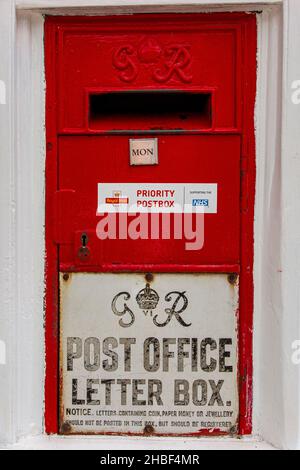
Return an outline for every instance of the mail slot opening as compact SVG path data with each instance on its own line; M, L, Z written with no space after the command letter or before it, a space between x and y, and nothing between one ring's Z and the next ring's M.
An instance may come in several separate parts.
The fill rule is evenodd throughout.
M210 128L212 124L211 93L160 91L132 91L128 92L116 92L97 94L91 94L89 98L89 125L91 129L120 132L136 130L151 131L157 132L164 131L175 131L198 130Z

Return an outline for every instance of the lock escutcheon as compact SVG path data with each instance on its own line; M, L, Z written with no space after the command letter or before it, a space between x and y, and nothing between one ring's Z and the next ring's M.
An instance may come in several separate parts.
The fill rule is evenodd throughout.
M87 259L90 255L90 250L87 246L88 241L88 237L86 233L84 231L81 236L81 242L82 244L78 251L78 257L82 260Z

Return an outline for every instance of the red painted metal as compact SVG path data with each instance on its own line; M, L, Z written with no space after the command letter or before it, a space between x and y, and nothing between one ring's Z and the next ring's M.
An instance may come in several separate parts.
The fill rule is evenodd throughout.
M47 151L46 172L46 397L45 423L47 433L58 433L58 401L59 391L58 271L108 272L113 271L192 272L240 272L239 346L240 396L239 434L251 434L252 392L253 243L255 172L254 111L256 75L256 16L251 14L198 14L194 15L141 15L130 17L48 17L45 23ZM172 240L145 241L111 240L100 242L95 236L97 199L96 189L99 182L195 182L218 183L218 214L205 215L205 246L200 252L184 250L184 241ZM93 97L123 92L156 92L164 90L175 94L185 93L205 96L201 109L181 118L174 110L162 118L159 113L148 118L138 113L132 116L125 114L106 115ZM160 137L159 166L129 168L128 162L128 134ZM80 236L83 231L89 233L90 258L86 262L77 258Z
M142 272L165 273L214 273L240 273L240 265L202 265L170 264L144 264L102 264L96 271L99 272ZM82 266L72 266L63 263L59 265L62 272L82 272ZM95 272L94 266L85 266L84 272Z
M46 240L45 277L45 347L46 363L45 386L45 429L47 433L58 433L58 388L59 366L58 362L59 348L59 333L58 310L59 306L58 289L58 247L55 241L54 235L55 229L55 188L57 188L58 161L57 158L57 134L56 111L56 29L54 25L46 21L45 26L45 66L47 78L46 99L46 193L45 197L46 205L45 230Z
M239 349L240 393L240 433L246 435L252 433L253 377L253 319L254 297L253 272L254 250L254 219L255 197L256 166L255 153L255 136L254 119L256 88L256 56L257 50L256 33L256 23L247 22L244 26L243 37L243 50L248 59L245 65L243 85L243 94L244 98L242 111L243 127L243 135L241 153L241 234L240 250L241 268L240 284Z

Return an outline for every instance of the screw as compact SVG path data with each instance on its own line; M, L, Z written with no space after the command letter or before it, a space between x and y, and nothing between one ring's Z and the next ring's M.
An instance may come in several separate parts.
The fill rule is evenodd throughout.
M71 432L72 428L70 424L71 423L66 422L62 424L61 429L61 433L65 434L69 434Z
M234 437L237 433L237 426L235 425L233 426L229 429L229 432L230 436Z
M228 275L228 282L232 285L236 285L238 278L238 274L234 273L232 273Z
M154 278L153 274L151 273L147 273L145 276L146 281L148 282L152 282Z
M69 275L68 273L64 273L63 275L63 279L64 281L68 281L70 276Z
M146 425L144 429L144 435L150 436L154 434L155 434L155 430L153 426L151 425Z

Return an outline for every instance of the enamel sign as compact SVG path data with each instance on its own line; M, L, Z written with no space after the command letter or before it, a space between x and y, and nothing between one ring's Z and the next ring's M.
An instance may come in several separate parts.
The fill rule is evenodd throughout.
M226 274L148 274L73 273L68 276L61 274L60 283L61 313L60 317L61 371L60 428L65 433L99 433L168 434L181 435L217 432L235 432L238 417L237 344L238 281L233 286Z
M158 164L158 138L148 139L134 139L130 139L129 143L130 145L130 164L135 166L136 165L153 165Z

